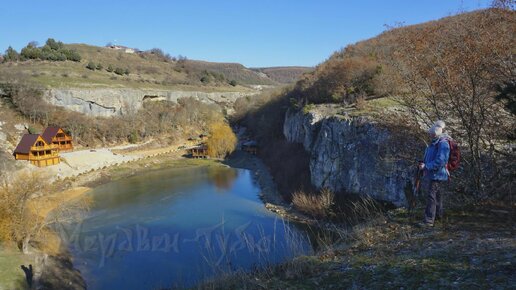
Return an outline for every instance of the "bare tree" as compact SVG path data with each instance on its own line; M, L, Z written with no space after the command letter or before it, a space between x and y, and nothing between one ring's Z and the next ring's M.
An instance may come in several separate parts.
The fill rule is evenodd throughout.
M401 100L411 111L416 121L429 124L437 119L447 120L453 133L467 148L466 161L467 169L477 193L481 195L484 191L484 185L493 174L486 174L486 153L493 161L497 149L506 138L506 131L514 131L516 122L513 115L510 115L496 99L496 85L515 79L516 71L514 50L516 23L513 11L487 10L478 13L467 23L458 18L453 18L452 28L446 30L442 25L431 25L418 30L407 31L398 49L396 60L402 60L395 65L402 76L406 90Z
M59 222L64 222L76 217L79 213L83 213L78 209L86 209L86 203L64 203L59 197L47 196L51 188L48 177L38 172L32 171L30 172L22 172L13 176L8 183L7 178L0 187L0 240L15 242L23 253L29 253L31 241L40 238L43 231L49 224Z

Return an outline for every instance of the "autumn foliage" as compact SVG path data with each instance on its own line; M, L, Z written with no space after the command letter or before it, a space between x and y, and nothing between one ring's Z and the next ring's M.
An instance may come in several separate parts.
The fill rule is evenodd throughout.
M210 136L207 141L208 151L208 156L215 158L223 158L234 151L236 147L238 141L236 136L228 124L224 122L217 122L210 126Z

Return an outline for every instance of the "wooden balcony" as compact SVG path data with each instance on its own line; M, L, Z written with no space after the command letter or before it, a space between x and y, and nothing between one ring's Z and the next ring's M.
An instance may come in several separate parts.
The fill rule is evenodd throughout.
M52 140L52 142L56 142L71 141L73 140L72 137L66 136L62 137L54 137Z
M51 153L53 154L47 154L36 156L32 155L29 155L29 160L43 160L55 158L59 158L59 154L56 152Z
M52 145L38 146L32 146L30 147L30 151L42 151L51 150L55 150L57 149L57 145L51 144Z

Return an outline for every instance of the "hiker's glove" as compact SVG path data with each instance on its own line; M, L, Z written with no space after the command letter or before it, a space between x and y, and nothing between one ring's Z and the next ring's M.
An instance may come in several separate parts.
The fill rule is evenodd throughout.
M419 169L423 170L425 168L425 164L423 163L419 163Z

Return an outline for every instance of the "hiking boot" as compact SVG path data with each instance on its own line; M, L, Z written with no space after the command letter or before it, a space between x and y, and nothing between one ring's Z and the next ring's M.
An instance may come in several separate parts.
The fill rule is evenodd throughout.
M434 227L434 223L422 222L421 222L417 224L418 227L423 228L432 228Z

